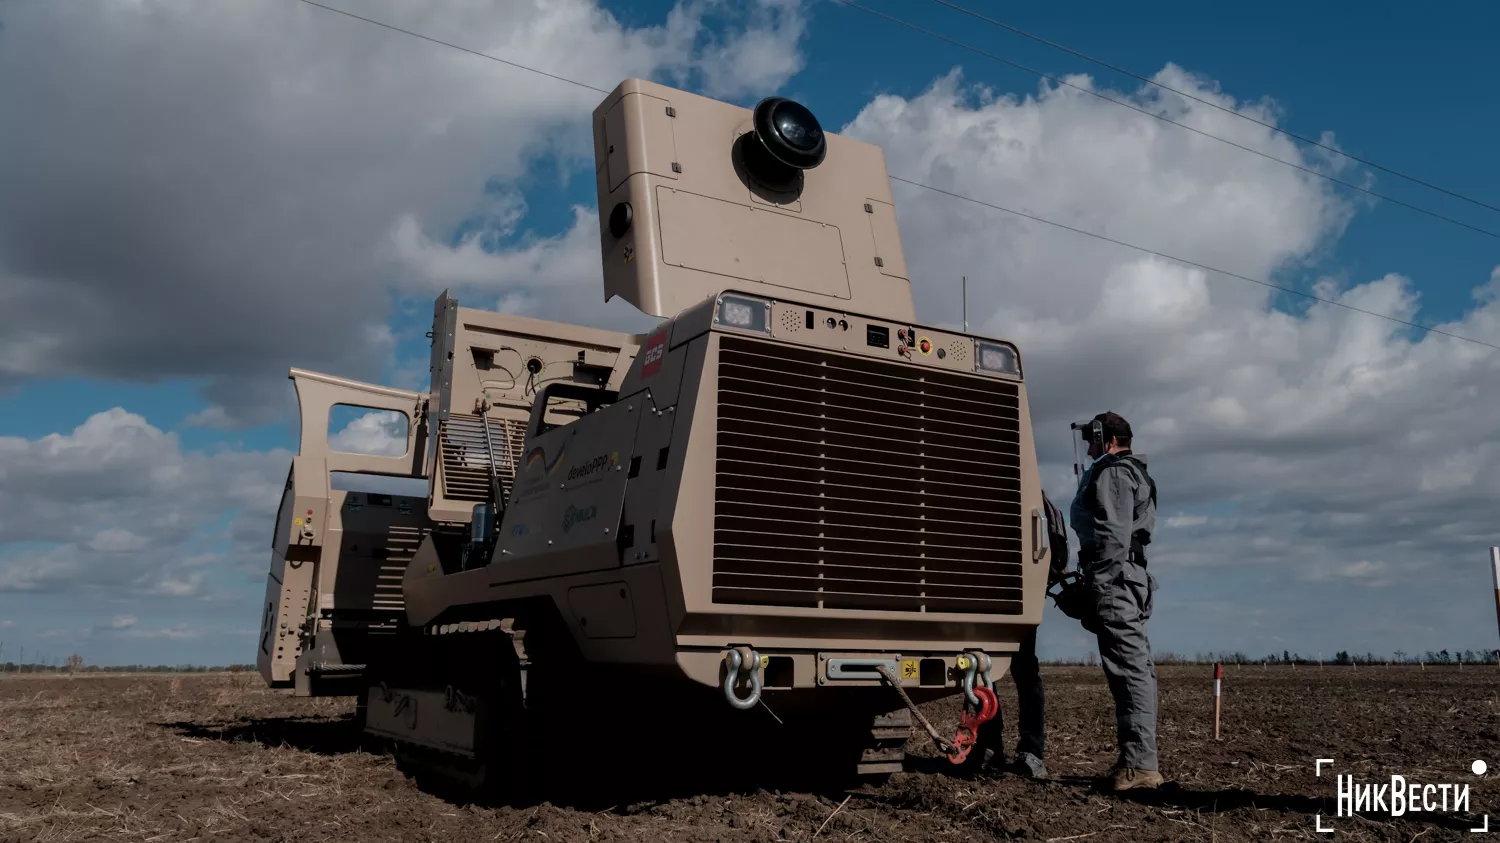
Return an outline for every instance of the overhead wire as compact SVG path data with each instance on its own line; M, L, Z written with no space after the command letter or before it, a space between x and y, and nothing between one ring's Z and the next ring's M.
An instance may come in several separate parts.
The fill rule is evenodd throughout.
M985 57L1008 65L1061 85L1128 109L1266 159L1434 218L1500 240L1500 232L1482 228L1375 191L1202 130L1166 116L1076 84L964 42L848 0L834 0L843 5L870 14Z
M1500 345L1478 340L1355 306L1263 280L1222 269L1158 251L1016 210L892 175L890 179L992 209L1001 211L1099 240L1183 264L1352 311L1388 320L1393 322L1499 350Z
M894 175L888 177L892 180L991 209L1008 213L1095 239L1211 272L1406 326L1500 351L1500 345L1468 337L1341 302L1151 249L981 200ZM602 89L493 56L468 49L397 27L317 3L312 0L297 1L406 34L553 79L608 94ZM535 375L526 384L529 392ZM836 0L850 5L847 0Z
M603 94L608 95L608 90L526 66L495 56L425 35L380 21L310 0L297 0L299 2L371 24L464 52L476 56L494 61Z
M1490 210L1500 211L1500 207L1426 181L1264 121L1255 117L1178 89L1016 27L966 8L948 0L931 0L938 4L1045 45L1186 98L1359 163Z

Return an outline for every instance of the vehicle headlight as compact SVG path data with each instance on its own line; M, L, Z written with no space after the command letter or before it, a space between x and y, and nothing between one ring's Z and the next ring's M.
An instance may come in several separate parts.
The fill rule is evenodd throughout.
M976 340L975 366L977 370L1001 373L1016 376L1020 375L1018 355L1014 347L1006 344L982 341Z
M762 333L769 333L769 323L770 303L764 300L736 295L724 295L719 297L714 320L715 324Z

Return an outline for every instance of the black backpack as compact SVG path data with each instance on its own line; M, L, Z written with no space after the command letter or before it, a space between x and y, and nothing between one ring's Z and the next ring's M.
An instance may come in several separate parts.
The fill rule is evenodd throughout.
M1047 521L1048 538L1050 550L1050 567L1053 581L1060 576L1068 564L1069 554L1067 529L1061 512L1043 491L1044 510Z

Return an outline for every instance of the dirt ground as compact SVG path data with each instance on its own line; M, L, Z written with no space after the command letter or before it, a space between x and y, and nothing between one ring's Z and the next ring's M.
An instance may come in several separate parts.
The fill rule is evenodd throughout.
M1500 809L1494 778L1500 756L1500 668L1228 667L1224 681L1222 741L1213 741L1211 668L1162 666L1159 738L1166 787L1116 798L1095 779L1114 761L1112 704L1098 668L1043 668L1048 696L1048 782L1005 776L963 778L933 754L924 732L914 731L912 769L876 787L783 789L776 781L732 784L715 771L741 751L727 735L662 736L654 761L676 766L680 777L655 778L637 758L616 788L554 789L541 804L467 806L422 790L388 756L361 751L349 699L297 699L263 689L256 675L14 676L0 679L0 839L36 841L111 840L416 841L950 841L981 840L1092 841L1327 839L1412 841L1479 840L1468 832ZM1468 812L1335 815L1335 774L1377 784L1401 774L1410 782L1470 785ZM1008 678L999 683L1009 747L1014 746L1015 696ZM945 732L956 723L957 702L949 699L924 707ZM1493 769L1475 776L1473 761L1484 760ZM1317 777L1314 759L1334 758ZM593 745L608 754L608 739L596 735ZM1317 834L1317 822L1337 832Z

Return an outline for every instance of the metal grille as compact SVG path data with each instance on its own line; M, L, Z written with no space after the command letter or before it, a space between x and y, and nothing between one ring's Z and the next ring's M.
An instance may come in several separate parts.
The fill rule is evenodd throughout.
M443 468L443 495L450 500L483 502L490 498L490 454L481 420L477 415L452 413L440 426L440 456ZM496 455L495 468L499 476L504 494L509 495L517 464L520 460L526 425L525 421L487 418L491 439L500 453Z
M426 533L421 527L393 526L388 527L383 557L379 561L379 570L372 600L372 608L399 611L404 611L404 600L402 583L406 569Z
M713 594L718 603L926 612L1020 613L1023 522L1019 486L1018 389L1011 383L767 342L724 337L720 346Z

